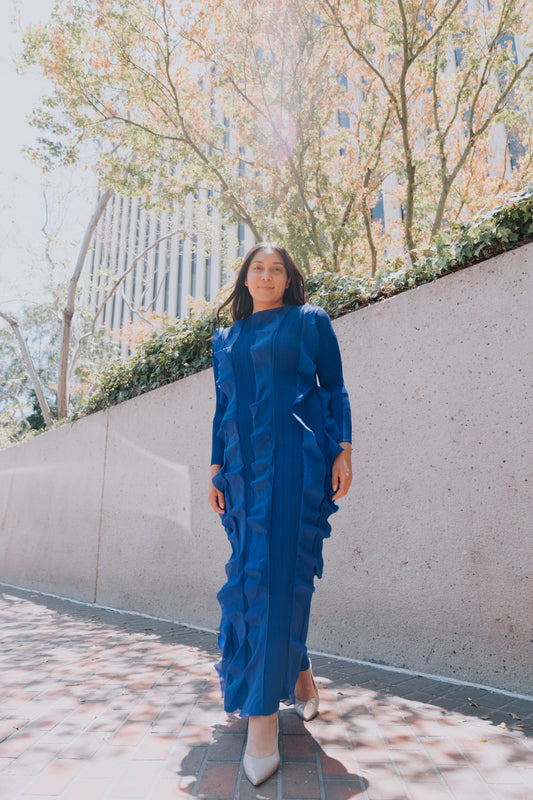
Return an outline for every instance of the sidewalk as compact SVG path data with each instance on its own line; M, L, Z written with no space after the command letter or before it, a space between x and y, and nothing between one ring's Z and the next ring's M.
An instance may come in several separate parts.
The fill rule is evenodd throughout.
M5 800L36 800L48 797L75 800L93 800L198 798L264 800L533 800L533 702L482 689L443 682L316 655L312 659L320 691L321 712L314 721L305 724L290 707L280 710L282 768L260 787L253 787L243 774L241 759L245 742L246 721L223 713L214 664L218 657L215 635L173 624L82 605L0 585L0 799Z

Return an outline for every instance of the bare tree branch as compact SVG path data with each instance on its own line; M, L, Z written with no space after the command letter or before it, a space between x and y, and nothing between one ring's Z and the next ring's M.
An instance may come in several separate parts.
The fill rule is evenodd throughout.
M114 283L103 299L100 303L93 317L90 330L80 336L76 344L71 360L69 375L73 373L74 366L79 356L80 348L83 341L95 333L97 321L103 311L106 304L112 297L119 287L123 287L126 276L131 273L137 263L143 259L148 253L163 241L167 240L179 234L185 237L193 238L190 232L180 228L172 231L160 237L148 246L138 255L134 257L127 268ZM142 313L132 307L122 290L122 298L132 314L136 314L153 327L153 323L142 317ZM162 283L157 293L148 306L153 306L157 299Z
M19 345L20 350L39 403L47 427L51 427L54 422L39 378L35 369L34 364L25 339L22 333L19 325L16 319L0 311L0 317L9 323L14 333Z

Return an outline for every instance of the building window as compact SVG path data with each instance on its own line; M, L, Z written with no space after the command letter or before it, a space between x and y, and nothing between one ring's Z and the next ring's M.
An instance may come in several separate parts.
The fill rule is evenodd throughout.
M165 279L164 288L164 310L168 315L169 305L169 283L170 277L169 248L167 248L165 256Z
M224 116L224 148L230 150L230 119Z
M349 113L344 110L337 112L339 126L343 128L350 128L350 120ZM340 75L339 82L346 92L348 91L348 83L346 75Z
M157 243L155 248L154 263L154 267L152 279L152 309L153 311L154 302L156 297L157 291L159 268L161 241L160 242L161 234L161 219L159 216L157 220L156 237L156 241Z
M512 169L518 168L520 159L525 155L526 149L523 143L521 142L516 129L509 129L508 134L508 143L510 158L510 164Z
M208 302L211 298L211 294L210 290L211 282L211 253L205 257L205 298Z
M192 252L191 257L191 269L190 290L190 294L195 297L196 293L196 288L197 266L197 255L198 237L195 233L193 240Z
M147 288L148 280L148 272L150 252L147 252L144 257L143 261L142 284L142 305L145 305L145 300ZM151 220L152 219L148 218L146 227L145 236L145 243L144 248L145 250L149 247L150 243L150 238Z
M183 277L183 246L184 244L181 238L178 243L178 265L177 288L177 316L180 317L181 315L182 283Z
M244 223L240 222L238 226L238 254L240 258L244 257L245 253L245 227Z
M371 210L371 217L373 221L377 220L381 221L383 226L385 225L384 205L382 188L381 190L380 188L378 200L374 206Z
M141 206L140 201L137 202L137 212L135 236L135 243L133 257L136 259L138 255L139 248L140 232ZM133 270L131 299L132 305L130 315L130 321L133 322L134 318L134 311L133 311L135 303L137 269L138 265L138 261L135 261Z

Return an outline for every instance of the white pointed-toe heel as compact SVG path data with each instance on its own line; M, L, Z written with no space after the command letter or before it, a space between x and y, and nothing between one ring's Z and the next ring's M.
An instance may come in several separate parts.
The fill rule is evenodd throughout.
M256 786L268 779L278 769L280 762L280 757L278 745L279 731L279 716L276 719L276 748L273 754L265 757L255 757L251 756L245 752L243 759L243 766L245 774L252 784Z
M313 683L316 693L310 700L302 701L295 699L294 706L295 710L300 717L306 721L313 719L319 713L319 695L317 686L313 675L312 674Z

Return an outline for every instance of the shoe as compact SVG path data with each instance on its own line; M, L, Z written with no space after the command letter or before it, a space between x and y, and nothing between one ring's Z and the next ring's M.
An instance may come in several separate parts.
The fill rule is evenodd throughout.
M298 715L306 721L313 719L318 714L319 708L319 697L318 688L314 679L312 674L313 684L317 694L308 701L302 701L295 699L294 708Z
M272 755L265 757L254 757L249 755L245 752L243 759L243 766L245 774L252 784L256 786L265 781L278 769L280 762L280 757L278 745L279 731L279 717L276 718L276 747L275 751Z

